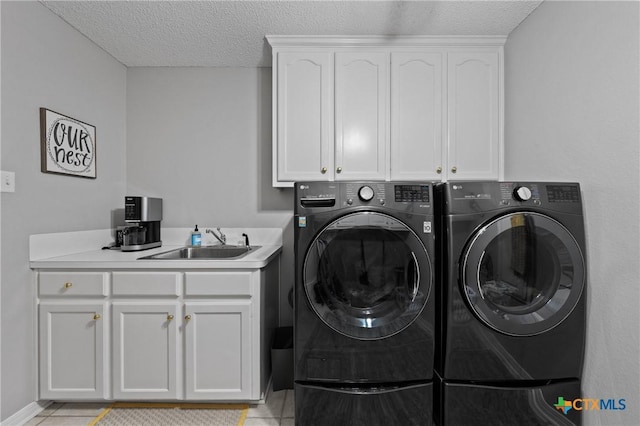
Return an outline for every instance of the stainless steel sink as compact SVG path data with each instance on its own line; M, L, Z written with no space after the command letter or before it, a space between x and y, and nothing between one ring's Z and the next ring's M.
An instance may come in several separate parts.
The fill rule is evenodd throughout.
M240 258L248 254L250 250L256 249L257 246L250 247L242 246L236 246L222 245L220 246L194 247L183 247L169 251L138 258L141 260L207 260Z

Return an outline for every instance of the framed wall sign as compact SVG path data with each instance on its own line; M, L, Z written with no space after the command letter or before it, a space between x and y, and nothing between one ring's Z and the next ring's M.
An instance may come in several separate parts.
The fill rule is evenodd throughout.
M40 108L41 150L41 172L60 174L96 179L96 128L89 124L44 108Z

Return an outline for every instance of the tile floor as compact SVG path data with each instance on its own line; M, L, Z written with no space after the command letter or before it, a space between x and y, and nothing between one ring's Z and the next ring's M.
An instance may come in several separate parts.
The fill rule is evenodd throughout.
M22 426L86 426L106 408L110 403L56 403L50 405L38 415ZM265 404L251 405L244 426L294 426L294 411L293 390L283 390L269 393Z

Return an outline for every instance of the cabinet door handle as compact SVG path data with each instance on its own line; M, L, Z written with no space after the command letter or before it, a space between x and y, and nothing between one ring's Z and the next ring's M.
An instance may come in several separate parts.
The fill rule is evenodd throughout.
M98 320L101 319L101 315L97 313L95 314L94 314L93 318L94 320Z
M451 168L451 172L454 173L458 172L457 171L457 167L455 166Z
M68 288L67 289L72 287L74 285L70 282L65 282L64 287L64 288Z
M174 319L174 315L169 314L168 316L167 314L167 320L170 321Z
M341 173L342 171L342 167L338 167L336 170L337 173Z
M326 167L322 167L321 172L322 174L326 174L327 170L327 169Z
M442 172L442 168L440 165L436 170L437 174L441 174Z
M193 318L192 317L191 315L187 315L183 318L187 321L189 321Z

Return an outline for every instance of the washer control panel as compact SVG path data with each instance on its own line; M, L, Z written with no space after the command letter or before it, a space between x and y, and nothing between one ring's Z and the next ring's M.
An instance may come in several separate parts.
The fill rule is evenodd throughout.
M374 206L383 206L415 204L419 204L423 206L430 206L431 202L431 185L425 184L389 183L354 183L345 183L345 196L344 205L349 206L361 205Z
M365 205L374 205L383 206L387 203L386 198L386 187L384 183L363 183L352 182L348 183L345 183L343 188L345 196L344 203L345 206Z
M430 185L408 185L394 185L395 201L398 202L419 202L430 203Z
M431 213L433 207L432 200L433 187L432 183L412 182L299 182L295 185L296 209L311 209L332 210L353 207L373 207L423 214Z
M519 201L528 201L532 196L532 190L525 186L519 186L514 189L513 194L515 199Z
M374 191L370 186L366 185L364 186L363 186L359 189L358 194L359 198L363 201L370 201L373 199L374 195Z

